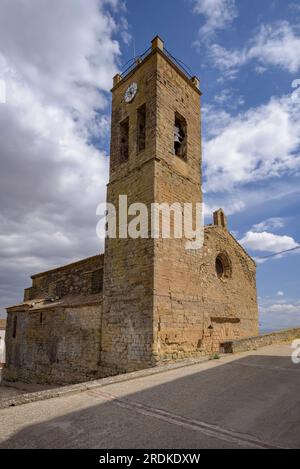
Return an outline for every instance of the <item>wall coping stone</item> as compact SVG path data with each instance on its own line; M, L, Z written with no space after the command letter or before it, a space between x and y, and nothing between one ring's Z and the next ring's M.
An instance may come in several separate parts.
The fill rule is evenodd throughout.
M274 344L278 344L288 342L300 337L300 327L294 327L296 328L285 329L264 334L230 341L231 340L224 341L226 353L235 353L253 350L262 347Z

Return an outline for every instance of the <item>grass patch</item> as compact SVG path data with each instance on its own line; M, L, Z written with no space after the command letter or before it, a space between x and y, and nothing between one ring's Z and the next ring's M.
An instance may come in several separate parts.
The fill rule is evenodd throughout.
M211 360L220 359L220 357L218 353L213 353L210 357L209 359Z

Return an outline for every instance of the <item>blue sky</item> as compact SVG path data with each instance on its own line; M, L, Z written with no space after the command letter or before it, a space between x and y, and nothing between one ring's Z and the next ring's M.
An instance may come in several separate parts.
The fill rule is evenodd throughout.
M149 47L151 39L158 33L164 40L166 48L176 57L184 61L201 80L203 147L204 191L206 220L209 224L212 211L222 205L229 217L229 227L237 238L257 260L257 279L262 328L276 328L300 325L299 264L300 250L263 261L258 258L297 246L300 242L299 217L300 122L299 117L300 99L293 99L292 82L300 77L300 2L277 0L150 0L110 0L16 1L2 0L0 8L0 78L6 81L7 102L0 105L0 124L7 138L1 141L1 263L0 290L2 307L20 301L22 289L30 284L29 274L96 253L101 247L95 233L95 207L105 196L109 150L110 89L112 76L135 54L141 53Z

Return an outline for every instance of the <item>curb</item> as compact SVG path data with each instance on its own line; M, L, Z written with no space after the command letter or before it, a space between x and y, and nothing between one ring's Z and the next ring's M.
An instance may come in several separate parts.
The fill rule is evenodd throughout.
M8 408L33 402L45 400L63 396L70 394L74 394L101 387L116 383L128 381L134 379L146 377L160 373L203 363L210 361L209 356L196 359L187 359L177 363L167 364L132 372L99 379L71 385L63 386L46 390L22 394L13 398L8 398L0 399L0 409Z

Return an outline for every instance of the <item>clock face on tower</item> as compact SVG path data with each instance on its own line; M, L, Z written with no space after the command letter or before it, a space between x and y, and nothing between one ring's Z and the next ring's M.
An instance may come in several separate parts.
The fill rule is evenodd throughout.
M134 83L130 84L126 91L124 95L125 102L128 103L132 102L137 92L137 83L133 82Z

